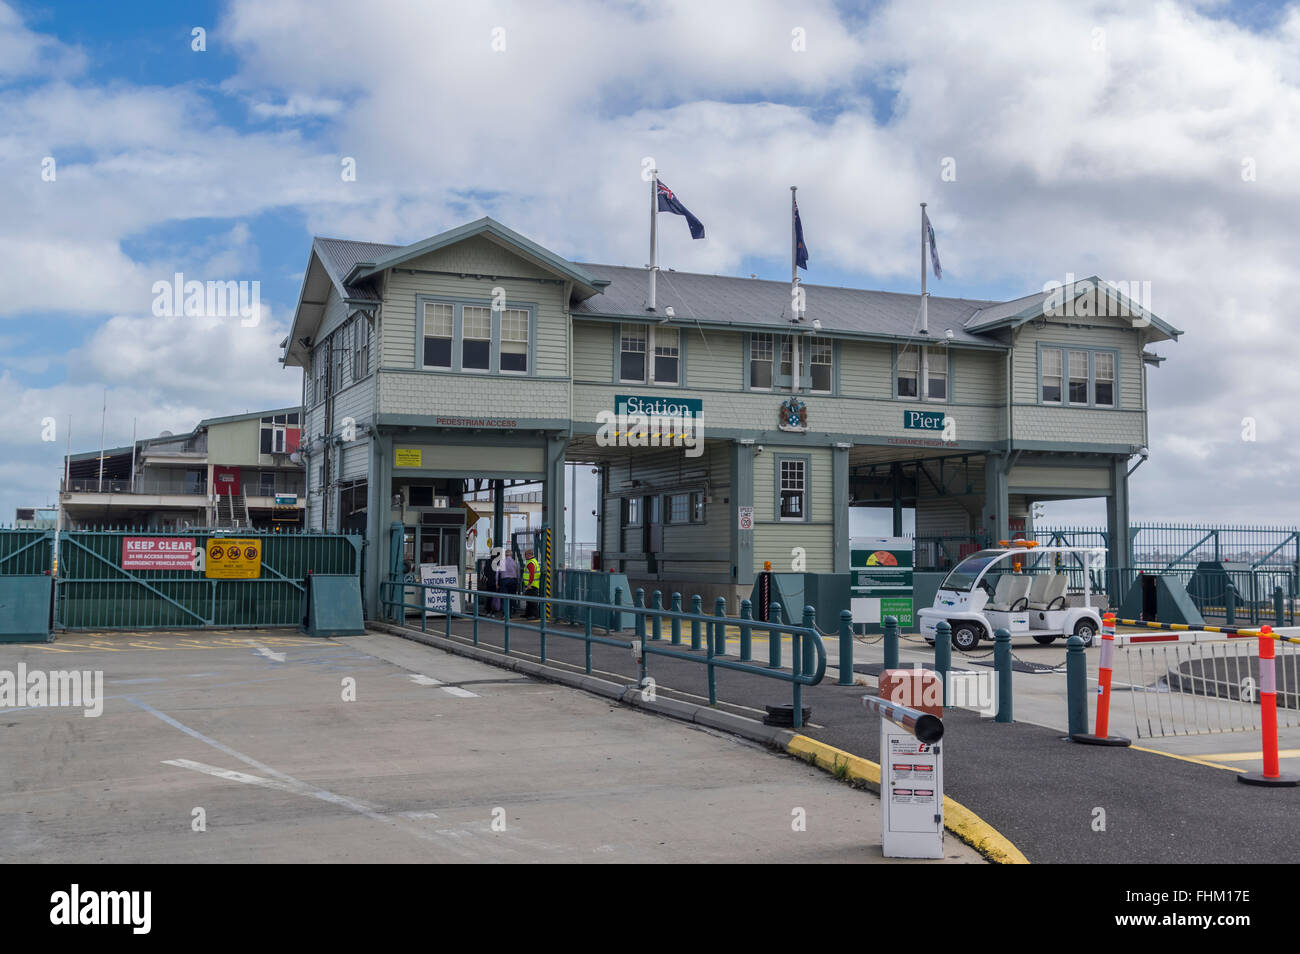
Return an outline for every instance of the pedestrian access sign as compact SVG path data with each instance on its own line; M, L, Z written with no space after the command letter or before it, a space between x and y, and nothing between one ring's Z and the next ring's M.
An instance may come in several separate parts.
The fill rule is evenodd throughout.
M260 577L262 540L255 538L212 538L207 541L205 548L206 559L205 577L216 579L255 579Z

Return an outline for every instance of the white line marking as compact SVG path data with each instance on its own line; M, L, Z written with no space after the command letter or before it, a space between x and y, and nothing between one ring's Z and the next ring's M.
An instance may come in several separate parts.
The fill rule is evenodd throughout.
M442 691L451 695L462 698L479 698L478 694L457 686L442 686Z
M433 677L420 674L412 674L408 676L412 682L422 686L438 686L443 685L441 681Z
M267 647L263 646L255 641L256 640L247 640L248 644L254 647L257 654L265 657L275 662L284 662L287 654L274 652Z

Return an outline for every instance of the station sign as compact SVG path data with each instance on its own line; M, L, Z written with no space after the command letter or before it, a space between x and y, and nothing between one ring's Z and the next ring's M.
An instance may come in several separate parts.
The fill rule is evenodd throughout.
M124 537L122 543L122 554L121 569L126 570L192 570L195 559L195 539L171 537Z
M703 400L659 395L615 395L615 414L628 416L642 415L648 418L701 418Z
M944 427L946 412L936 411L906 410L904 414L904 421L903 425L905 429L912 429L942 431Z
M205 577L213 579L255 579L260 577L261 565L262 541L257 538L237 538L215 537L207 540L205 547Z

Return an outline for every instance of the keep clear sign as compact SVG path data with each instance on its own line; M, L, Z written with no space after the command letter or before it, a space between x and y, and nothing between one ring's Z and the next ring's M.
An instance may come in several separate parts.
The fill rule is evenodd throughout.
M205 577L216 579L255 579L260 577L262 542L259 538L210 538L205 545L206 560Z

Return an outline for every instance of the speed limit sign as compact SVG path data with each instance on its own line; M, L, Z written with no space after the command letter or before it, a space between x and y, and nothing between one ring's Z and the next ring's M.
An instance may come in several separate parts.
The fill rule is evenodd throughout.
M751 506L742 506L738 508L738 526L740 530L753 530L753 520L754 508Z

